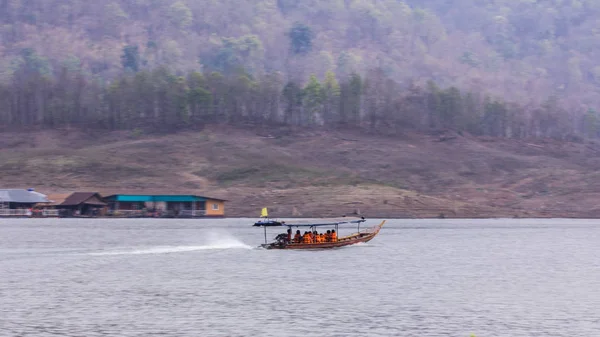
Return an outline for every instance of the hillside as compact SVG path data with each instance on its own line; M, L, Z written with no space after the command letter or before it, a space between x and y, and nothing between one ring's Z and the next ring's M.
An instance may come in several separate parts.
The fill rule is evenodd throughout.
M409 0L403 1L345 0L324 1L308 0L229 0L217 1L195 0L122 0L100 1L64 0L31 0L27 1L0 1L0 80L7 81L26 62L33 60L40 74L59 76L63 67L103 82L125 72L153 69L164 65L177 72L202 71L232 72L242 67L254 74L281 72L289 79L305 81L311 73L321 77L329 70L342 77L354 72L364 74L368 69L379 68L399 83L434 81L443 86L455 85L464 90L476 90L524 103L538 104L551 96L559 96L570 109L597 108L600 96L599 29L600 4L592 0L564 1L545 1Z
M6 132L0 134L0 187L32 187L47 193L87 190L104 192L179 192L203 194L229 199L228 216L256 216L260 207L268 206L274 216L328 216L358 210L369 217L487 217L495 216L514 217L561 216L600 217L600 180L597 172L600 167L600 146L593 143L575 143L541 140L536 142L482 137L461 136L450 132L433 134L407 133L390 136L356 130L336 131L302 131L285 128L274 129L236 128L211 125L204 130L155 137L129 132L98 133L69 130L33 132L29 135Z

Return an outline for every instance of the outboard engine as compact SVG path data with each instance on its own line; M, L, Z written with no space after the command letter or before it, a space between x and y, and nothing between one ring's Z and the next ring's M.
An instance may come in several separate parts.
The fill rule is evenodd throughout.
M275 240L279 243L287 243L287 234L285 233L281 233L283 234L278 234L275 238Z

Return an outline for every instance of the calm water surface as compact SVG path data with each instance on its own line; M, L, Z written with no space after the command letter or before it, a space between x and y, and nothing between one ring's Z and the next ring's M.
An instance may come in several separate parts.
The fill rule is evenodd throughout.
M0 220L0 336L416 336L528 336L600 336L600 222L580 220L391 220L371 243L327 251L269 251L252 248L263 242L263 231L250 227L251 219L199 220Z

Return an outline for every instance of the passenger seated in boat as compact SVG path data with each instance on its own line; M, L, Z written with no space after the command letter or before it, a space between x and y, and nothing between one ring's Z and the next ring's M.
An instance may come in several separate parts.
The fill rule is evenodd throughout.
M334 229L333 231L332 229L331 236L331 242L337 242L337 234Z
M297 230L295 235L294 238L294 242L296 243L300 243L302 239L302 234L301 236L300 230Z
M305 234L303 236L303 243L308 244L306 243L311 243L312 239L311 238L311 233L309 232L305 232Z
M326 241L327 242L331 242L331 230L327 230L325 237Z
M311 242L316 243L318 238L318 233L315 229L315 231L313 231L313 237L312 235L313 241Z
M325 235L326 234L321 233L319 236L319 242L322 243L326 242Z

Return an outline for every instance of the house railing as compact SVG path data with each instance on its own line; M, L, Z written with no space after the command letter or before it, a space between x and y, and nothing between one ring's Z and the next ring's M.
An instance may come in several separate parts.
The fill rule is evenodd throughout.
M59 210L57 209L43 209L42 212L42 216L45 217L59 217Z
M106 215L118 217L142 217L147 215L147 212L143 210L109 210Z
M206 211L204 210L183 210L179 212L179 217L202 217L206 215Z
M205 210L181 210L177 212L172 210L159 210L155 211L145 210L109 210L106 214L107 216L122 217L166 217L173 218L171 217L184 218L203 217L207 214Z
M159 211L153 212L145 210L109 210L106 214L107 216L122 217L169 217L188 218L203 217L207 214L205 210L181 210L177 212L173 211ZM60 209L52 209L34 210L34 212L28 209L0 209L0 217L60 217Z
M33 215L32 214L31 210L27 209L0 209L0 216L3 217L30 217Z

